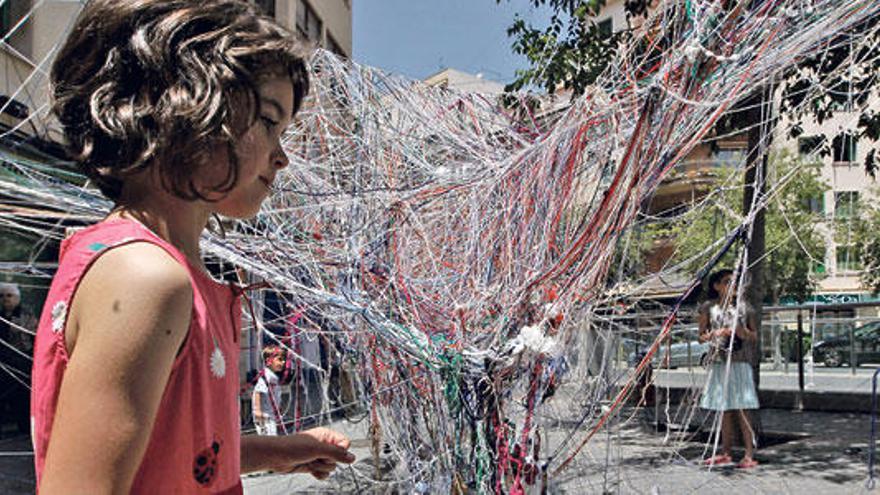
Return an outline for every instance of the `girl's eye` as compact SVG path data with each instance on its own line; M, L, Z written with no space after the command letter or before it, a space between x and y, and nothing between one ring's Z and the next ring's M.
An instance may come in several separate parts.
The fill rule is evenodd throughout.
M279 124L275 121L269 118L264 116L265 117L260 117L263 122L266 128L271 131L272 130Z

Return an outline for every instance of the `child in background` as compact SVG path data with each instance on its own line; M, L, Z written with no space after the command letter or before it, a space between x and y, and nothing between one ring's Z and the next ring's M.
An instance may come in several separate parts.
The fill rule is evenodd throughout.
M308 472L320 479L328 477L338 462L353 462L347 437L322 427L288 436L241 436L238 397L242 289L213 280L202 261L199 241L210 217L217 214L244 219L254 216L270 192L276 175L289 163L280 139L309 89L305 64L291 35L243 0L91 0L85 4L50 71L54 109L70 154L90 180L115 206L105 219L72 235L62 243L58 268L47 297L37 333L32 380L32 418L37 484L42 495L61 493L242 493L240 474L253 471Z
M281 411L281 387L279 381L279 376L284 371L286 351L277 346L266 346L262 352L264 367L259 376L255 385L252 397L253 419L258 435L265 435L274 436L278 434L279 426L284 429Z
M712 347L708 380L701 399L701 407L722 413L721 433L722 453L703 462L708 465L732 464L732 443L736 430L740 431L746 453L737 467L744 469L754 468L759 464L753 459L754 433L745 410L759 408L757 394L754 385L752 369L747 357L745 343L752 344L757 340L754 313L744 302L738 305L736 299L736 286L733 280L733 271L723 268L709 278L708 300L701 306L699 313L699 338L701 342L709 342ZM729 376L727 376L728 356L730 360Z

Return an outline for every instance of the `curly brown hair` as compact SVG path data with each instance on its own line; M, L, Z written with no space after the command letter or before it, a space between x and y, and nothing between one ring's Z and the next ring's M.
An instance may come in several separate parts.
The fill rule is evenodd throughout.
M257 120L260 102L257 85L268 78L288 75L293 85L295 114L308 91L308 78L302 49L290 34L269 18L259 14L254 6L241 0L90 0L83 9L51 69L53 109L63 129L69 154L109 200L119 201L125 178L157 165L164 189L187 200L207 199L195 186L191 177L219 146L225 146L229 159L225 179L212 190L226 194L239 179L235 140Z

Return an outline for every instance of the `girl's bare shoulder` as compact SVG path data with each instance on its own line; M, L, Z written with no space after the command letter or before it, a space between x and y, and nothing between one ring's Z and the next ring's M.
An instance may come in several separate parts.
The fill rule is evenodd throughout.
M191 295L192 291L188 272L183 266L161 247L148 242L133 242L109 250L98 258L83 277L80 290L93 288L107 297L118 297L137 293L144 301L174 294Z
M84 326L99 332L118 332L119 327L126 328L126 336L137 339L138 334L148 334L161 328L164 333L181 337L186 333L191 312L193 293L189 275L186 269L159 246L146 242L134 242L108 250L95 260L83 277L72 301L69 322L68 348L72 348L79 332Z

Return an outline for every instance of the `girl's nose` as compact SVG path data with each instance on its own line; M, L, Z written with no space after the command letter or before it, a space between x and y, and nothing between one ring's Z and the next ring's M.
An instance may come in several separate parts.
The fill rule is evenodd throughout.
M289 159L287 155L283 149L280 142L279 142L277 146L273 155L273 166L279 169L284 168L289 165Z

